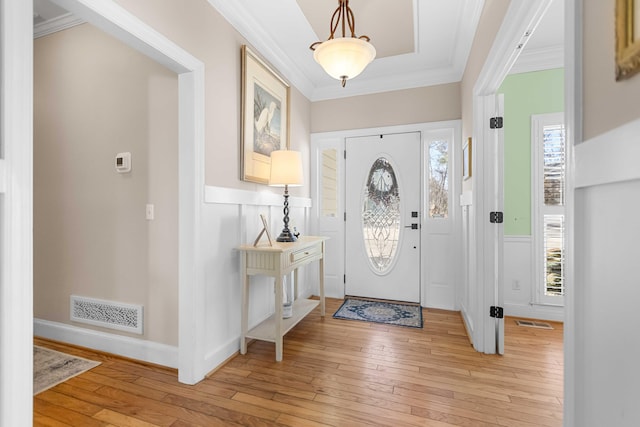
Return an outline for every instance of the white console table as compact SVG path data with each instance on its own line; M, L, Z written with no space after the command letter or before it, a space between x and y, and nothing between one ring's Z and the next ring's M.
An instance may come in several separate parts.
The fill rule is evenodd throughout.
M241 253L241 274L243 279L242 290L241 336L241 354L247 354L247 339L257 339L275 343L275 361L281 361L283 352L283 336L316 307L320 304L321 316L325 316L324 271L324 254L326 237L310 236L299 237L296 242L288 243L273 242L273 246L262 246L244 245L237 248ZM262 275L274 277L275 297L275 314L250 330L248 328L248 299L250 288L250 279L251 275ZM298 275L298 268L314 261L319 261L319 288L320 300L297 299ZM283 320L283 276L294 271L294 299L292 317Z

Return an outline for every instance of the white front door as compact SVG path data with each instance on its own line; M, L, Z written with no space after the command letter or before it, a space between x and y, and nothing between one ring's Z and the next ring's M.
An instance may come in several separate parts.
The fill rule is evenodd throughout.
M346 269L345 287L347 295L412 302L420 302L420 257L421 157L420 132L346 138Z

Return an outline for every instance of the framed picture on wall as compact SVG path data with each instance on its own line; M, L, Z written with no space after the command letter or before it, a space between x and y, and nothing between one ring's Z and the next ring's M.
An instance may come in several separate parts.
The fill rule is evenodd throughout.
M290 87L279 75L244 44L241 51L242 64L241 103L242 129L241 134L241 180L268 184L270 169L270 155L273 150L289 149L289 107Z
M472 177L472 139L470 136L467 141L463 147L463 175L464 181Z
M631 77L640 71L640 0L616 0L616 49L615 53L616 67L616 80L619 81Z

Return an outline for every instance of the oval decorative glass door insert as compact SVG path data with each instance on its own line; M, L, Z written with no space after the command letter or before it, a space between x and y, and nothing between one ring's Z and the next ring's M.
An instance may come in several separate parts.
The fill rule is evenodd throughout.
M400 230L400 201L398 183L394 169L386 158L380 157L375 161L370 169L365 185L362 202L362 220L364 243L368 259L374 271L381 274L389 270L397 253Z

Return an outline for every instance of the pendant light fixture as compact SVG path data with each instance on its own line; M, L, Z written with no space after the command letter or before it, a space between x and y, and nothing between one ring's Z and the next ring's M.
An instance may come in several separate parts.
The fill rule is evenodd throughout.
M327 41L313 43L309 48L314 51L314 58L330 76L341 81L344 88L347 80L358 76L376 56L376 51L373 45L369 43L370 39L365 34L359 37L355 36L355 19L348 0L338 0L339 5L332 16L330 26L331 32ZM342 37L334 37L336 30L341 23ZM350 32L350 36L345 35L347 24Z

